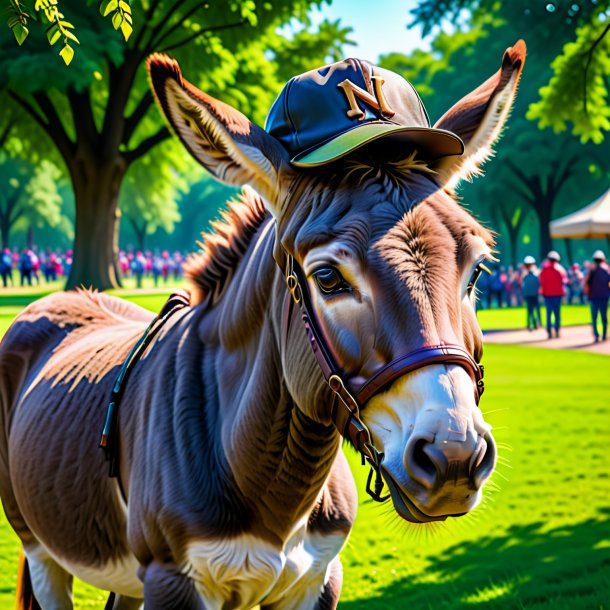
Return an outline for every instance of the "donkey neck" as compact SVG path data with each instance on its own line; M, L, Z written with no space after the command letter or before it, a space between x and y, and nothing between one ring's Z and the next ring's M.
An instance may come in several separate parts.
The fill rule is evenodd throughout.
M238 487L248 503L252 504L262 534L283 541L300 525L304 524L322 490L339 448L340 438L334 427L316 422L306 415L291 395L283 372L280 335L282 326L283 303L287 289L282 274L273 258L274 224L270 219L253 237L252 242L239 265L214 316L222 366L218 368L219 410L222 448ZM300 342L300 350L290 349L290 354L299 353L305 364L313 360L304 330L290 335Z

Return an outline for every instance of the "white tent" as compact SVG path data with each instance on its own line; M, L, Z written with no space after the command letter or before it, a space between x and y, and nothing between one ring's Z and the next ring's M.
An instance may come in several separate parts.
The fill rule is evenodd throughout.
M610 189L593 203L571 214L555 220L550 223L550 232L552 238L568 238L581 239L590 238L594 239L599 238L610 237Z

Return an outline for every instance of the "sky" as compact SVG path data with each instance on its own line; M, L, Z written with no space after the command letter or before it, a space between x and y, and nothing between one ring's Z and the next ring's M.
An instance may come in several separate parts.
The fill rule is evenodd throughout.
M333 0L331 5L323 5L321 11L315 11L312 15L315 24L324 18L331 20L340 19L343 25L349 25L354 29L350 38L357 43L356 47L350 46L345 48L345 52L350 55L375 62L381 53L398 52L406 53L416 48L429 49L429 42L421 40L421 29L417 26L411 29L407 29L407 25L411 20L410 10L417 5L417 0Z

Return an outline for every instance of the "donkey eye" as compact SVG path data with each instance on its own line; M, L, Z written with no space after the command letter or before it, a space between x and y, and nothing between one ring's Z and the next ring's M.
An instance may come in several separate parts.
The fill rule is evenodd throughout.
M345 291L349 290L349 285L347 284L338 270L331 267L326 268L322 268L316 271L313 275L314 280L322 293L327 294L333 294L341 291Z
M467 287L467 295L470 296L476 285L476 283L480 276L483 271L490 274L491 272L488 267L484 263L484 261L479 261L475 268L469 281Z

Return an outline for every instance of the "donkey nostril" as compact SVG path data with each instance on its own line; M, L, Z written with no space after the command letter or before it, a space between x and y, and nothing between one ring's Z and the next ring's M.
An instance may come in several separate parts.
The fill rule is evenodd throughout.
M414 439L409 444L405 461L406 469L412 479L416 481L426 488L430 489L436 484L439 474L439 466L433 458L434 454L430 454L434 438L429 439L425 438Z
M496 459L496 447L492 435L487 433L482 441L482 446L472 473L475 485L477 489L481 487L494 470Z

